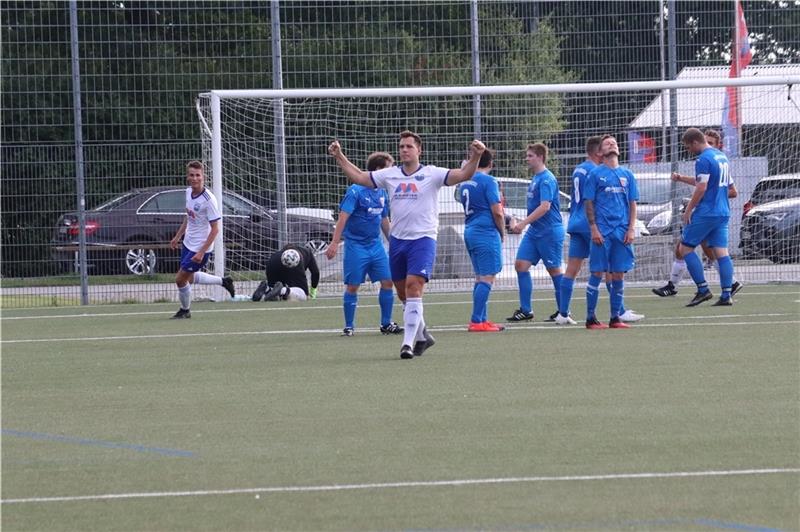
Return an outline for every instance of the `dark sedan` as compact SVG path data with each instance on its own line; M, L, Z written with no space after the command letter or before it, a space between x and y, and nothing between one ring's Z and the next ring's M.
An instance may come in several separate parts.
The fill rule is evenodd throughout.
M138 275L170 271L177 267L178 251L170 249L169 243L185 217L185 187L151 187L131 190L85 213L88 270L93 273L130 273ZM223 233L226 252L226 270L262 270L268 257L278 247L278 222L276 213L269 211L241 196L231 192L223 192ZM334 222L330 219L288 213L289 241L304 243L318 252L326 248L332 237ZM63 270L72 271L77 264L78 239L79 231L77 213L67 213L59 218L51 242L53 259L61 264Z
M800 197L791 198L762 204L749 210L743 219L740 235L740 247L748 250L758 257L765 257L776 263L796 262L800 261Z

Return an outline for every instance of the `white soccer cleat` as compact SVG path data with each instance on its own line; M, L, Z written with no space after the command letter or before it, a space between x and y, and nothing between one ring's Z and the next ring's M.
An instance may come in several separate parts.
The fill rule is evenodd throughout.
M626 309L625 313L619 316L620 320L623 322L636 322L641 320L645 318L645 315L639 314L629 309Z
M577 325L577 322L570 316L563 316L559 313L555 318L554 320L556 324L561 325Z

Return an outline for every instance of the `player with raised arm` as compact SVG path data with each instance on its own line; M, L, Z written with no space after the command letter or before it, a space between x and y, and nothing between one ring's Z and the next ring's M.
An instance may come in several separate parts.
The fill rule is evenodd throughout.
M679 253L680 239L676 242L675 249L675 258L673 262L669 279L666 285L661 287L652 289L652 292L660 297L676 296L678 292L677 287L686 269L685 261L680 257ZM713 129L707 129L704 133L705 139L709 146L718 150L722 150L722 138L719 132ZM671 174L671 178L675 181L679 181L687 184L691 186L695 186L695 178L679 174L676 172ZM700 244L704 254L709 262L717 263L712 251L705 240ZM738 197L738 192L734 184L732 178L728 188L728 198L731 199ZM734 296L744 286L734 278L731 288L731 296Z
M584 208L591 232L590 263L591 274L587 286L587 318L584 326L589 329L603 329L608 327L596 318L599 285L605 272L611 272L610 319L609 328L630 328L628 324L620 319L624 296L624 274L633 268L635 263L633 245L635 235L636 205L639 190L633 172L619 164L619 150L615 136L605 135L600 139L603 162L589 173L585 186Z
M557 306L560 299L560 283L563 276L561 266L565 233L560 210L559 188L556 178L546 166L548 148L542 143L528 144L526 151L526 162L533 173L527 194L527 217L511 226L509 231L521 235L526 226L530 225L519 246L515 262L515 269L517 273L520 306L506 321L515 322L534 320L532 309L533 283L529 269L542 261L551 277L555 292Z
M690 154L699 156L695 164L695 190L683 214L684 227L678 255L685 260L687 268L697 287L697 292L687 306L695 306L713 297L705 280L702 262L694 252L695 247L706 239L717 259L722 293L715 306L729 306L733 304L731 296L734 270L732 261L728 253L728 225L730 210L728 197L730 181L730 166L726 155L708 144L702 132L696 128L688 128L682 137L682 143Z
M340 240L344 235L343 279L346 286L343 298L343 308L345 325L342 336L354 336L355 318L358 301L358 290L368 274L371 282L380 281L378 299L381 317L380 330L382 334L400 334L404 329L391 321L394 294L388 257L380 237L381 231L389 240L389 201L386 191L354 184L349 187L340 203L340 210L331 243L325 253L327 259L332 259L336 256ZM369 172L392 166L395 160L389 153L376 152L369 155L366 166Z
M488 320L488 302L495 278L502 268L502 242L505 231L504 214L497 180L489 174L493 166L493 151L487 148L480 158L478 169L472 178L459 184L456 191L457 197L464 207L465 217L464 239L475 273L475 283L473 289L473 309L468 328L469 332L499 332L506 328Z
M401 359L410 359L421 354L436 342L425 328L422 299L425 283L429 280L434 266L438 228L438 190L443 186L454 185L467 180L473 176L485 147L478 139L471 143L471 157L461 169L447 169L431 165L421 165L422 139L412 131L404 131L400 134L399 155L401 165L371 172L363 171L346 158L338 141L334 140L328 149L350 181L368 187L385 189L390 197L391 228L389 252L392 277L399 297L404 303L404 337L400 352Z
M199 271L207 264L210 254L210 250L219 232L220 221L222 216L216 199L210 191L205 188L203 165L200 161L192 161L187 164L187 183L185 207L187 215L170 243L172 250L182 246L180 266L176 276L180 308L170 319L184 319L191 318L191 284L221 285L228 291L231 297L235 296L234 284L230 277L220 277Z

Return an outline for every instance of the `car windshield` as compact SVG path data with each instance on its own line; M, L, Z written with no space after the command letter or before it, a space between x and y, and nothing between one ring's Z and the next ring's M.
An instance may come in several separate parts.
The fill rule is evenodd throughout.
M787 179L783 180L773 180L760 182L756 187L752 195L751 202L758 204L794 197L800 197L800 180L792 179Z
M139 209L139 213L169 213L176 214L185 212L186 198L184 190L172 190L158 193L157 193L147 200Z
M672 198L672 181L668 178L663 179L641 179L637 181L639 195L639 199L637 203L644 204L657 204L670 202Z
M96 211L108 211L112 210L132 197L135 193L130 192L114 198L102 204L94 209Z

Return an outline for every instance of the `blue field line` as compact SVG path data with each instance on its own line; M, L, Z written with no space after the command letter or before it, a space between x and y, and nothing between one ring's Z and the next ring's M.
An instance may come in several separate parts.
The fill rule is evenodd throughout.
M692 522L698 525L716 528L718 529L735 530L747 532L781 532L780 529L730 522L713 519L696 519Z
M91 439L24 431L20 431L9 429L2 429L2 435L33 439L43 441L49 441L101 447L115 449L122 449L140 452L161 454L167 456L190 457L195 457L194 452L175 449L153 447L135 444L122 443Z

